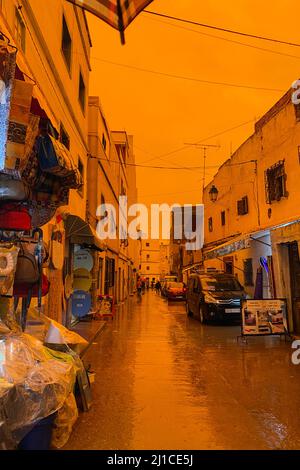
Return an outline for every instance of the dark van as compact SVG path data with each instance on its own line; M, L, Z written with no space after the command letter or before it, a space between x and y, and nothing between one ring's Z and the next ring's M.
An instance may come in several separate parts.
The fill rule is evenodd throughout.
M246 298L246 294L242 286L234 275L223 273L213 273L209 272L204 274L194 274L190 276L188 283L186 309L189 316L194 316L200 319L201 323L205 323L213 321L241 323L241 311L242 301Z

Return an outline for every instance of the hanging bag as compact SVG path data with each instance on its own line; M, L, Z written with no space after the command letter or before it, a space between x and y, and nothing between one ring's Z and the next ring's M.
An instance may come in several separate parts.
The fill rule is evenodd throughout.
M28 286L33 286L39 282L39 272L38 263L36 257L30 251L26 249L26 244L21 243L20 246L20 250L18 256L16 271L15 276L15 285Z
M68 175L73 171L73 167L69 152L65 146L60 142L47 134L47 135L38 137L37 142L38 155L39 159L39 164L42 171L48 173L54 174L58 176L63 177Z

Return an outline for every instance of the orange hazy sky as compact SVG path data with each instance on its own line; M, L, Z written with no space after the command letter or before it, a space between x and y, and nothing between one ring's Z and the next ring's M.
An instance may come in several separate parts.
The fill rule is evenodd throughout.
M90 95L99 95L111 129L124 129L134 136L136 161L146 165L169 166L202 166L202 150L192 147L166 155L184 146L185 142L201 141L222 146L208 151L207 166L215 167L223 162L253 131L254 122L272 106L300 75L300 48L271 43L183 24L141 13L129 27L126 33L126 46L121 46L118 33L96 17L88 15L93 45L92 52L92 72L90 86ZM147 9L199 22L300 43L298 8L296 1L283 0L159 0L155 0ZM161 170L137 168L139 202L200 203L201 199L203 170ZM129 65L160 72L211 81L278 89L283 91L268 91L229 87L160 76L110 64L105 61ZM216 172L216 168L207 168L206 184ZM235 130L210 138L247 121L251 122ZM265 51L227 41L229 40L269 50Z

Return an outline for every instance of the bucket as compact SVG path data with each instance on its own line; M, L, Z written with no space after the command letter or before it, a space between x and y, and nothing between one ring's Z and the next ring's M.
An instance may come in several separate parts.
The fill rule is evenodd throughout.
M34 427L22 440L19 444L18 447L19 450L49 450L51 442L52 434L53 423L55 419L56 415L55 413L39 421Z

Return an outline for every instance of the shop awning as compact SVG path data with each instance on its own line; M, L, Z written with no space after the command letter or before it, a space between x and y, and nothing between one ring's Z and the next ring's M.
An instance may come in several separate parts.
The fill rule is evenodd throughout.
M259 241L258 239L265 236L269 234L269 230L263 230L265 231L253 232L244 234L233 239L228 242L219 245L209 250L204 250L204 260L214 259L215 258L225 256L237 251L245 249L250 248L252 241Z
M105 251L105 246L103 242L99 238L95 230L85 221L79 217L74 215L68 215L65 221L66 238L67 237L71 243L80 245L86 248L93 249L99 251Z

